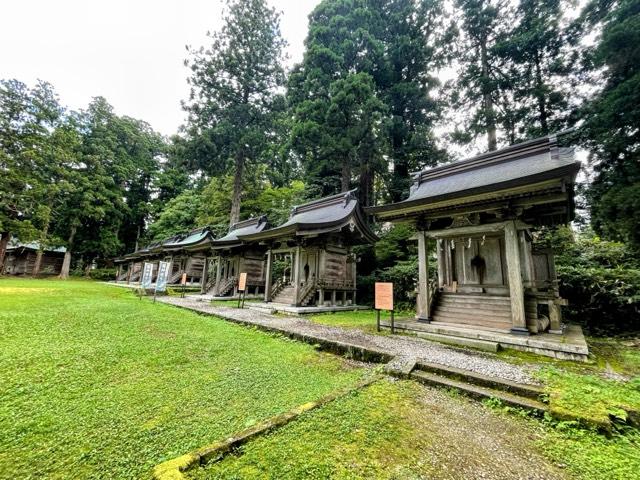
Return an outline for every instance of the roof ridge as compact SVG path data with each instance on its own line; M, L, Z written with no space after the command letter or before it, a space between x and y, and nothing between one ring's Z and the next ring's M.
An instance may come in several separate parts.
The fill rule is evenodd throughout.
M515 159L524 155L530 155L535 152L540 151L548 151L557 146L557 139L556 135L550 135L508 146L501 149L477 155L473 157L438 166L415 173L414 180L418 185L427 180L444 175L477 169L493 164Z
M264 221L266 221L266 215L262 215L260 216L254 217L233 223L229 229L228 233L230 233L237 229L244 228L249 226L258 225Z
M291 213L290 218L299 213L331 205L345 201L345 206L349 199L355 198L356 189L354 189L318 199L299 205L293 207Z

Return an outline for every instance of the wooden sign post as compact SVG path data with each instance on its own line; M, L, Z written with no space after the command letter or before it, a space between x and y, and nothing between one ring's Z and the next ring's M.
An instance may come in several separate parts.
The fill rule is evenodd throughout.
M187 279L187 275L186 272L183 272L181 276L181 280L180 282L182 290L181 293L181 298L185 298L185 291Z
M246 272L242 272L239 277L238 288L238 308L243 308L244 306L244 302L246 294L246 288L247 274Z
M380 331L380 310L386 310L390 312L390 318L391 334L395 333L394 322L393 288L393 283L389 282L375 282L375 305L377 324L377 331Z

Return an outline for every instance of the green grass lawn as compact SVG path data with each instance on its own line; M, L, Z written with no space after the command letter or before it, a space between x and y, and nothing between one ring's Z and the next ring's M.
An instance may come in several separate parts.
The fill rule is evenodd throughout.
M347 328L355 328L370 333L389 334L389 329L382 329L381 332L377 332L376 321L376 310L360 310L358 311L343 311L307 316L311 321L323 324ZM396 312L396 318L399 318L411 316L415 314L408 312ZM381 312L381 321L389 320L389 312Z
M27 280L0 279L0 478L144 478L156 464L243 429L260 420L359 381L366 370L350 366L339 358L314 351L313 347L144 299L140 300L126 289L85 281Z

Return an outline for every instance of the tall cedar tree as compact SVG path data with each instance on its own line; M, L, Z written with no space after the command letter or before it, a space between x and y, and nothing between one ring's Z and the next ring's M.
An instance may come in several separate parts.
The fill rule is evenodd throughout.
M4 267L4 260L8 243L13 236L18 236L24 240L34 239L42 236L38 231L44 224L49 225L52 205L49 205L50 194L56 186L51 184L57 175L57 160L51 149L50 140L61 118L62 111L52 87L45 82L38 82L33 88L29 88L23 83L16 80L1 80L0 85L0 172L0 236L0 273Z
M228 3L222 30L208 35L212 42L208 49L190 50L191 58L185 62L191 70L191 94L184 107L188 113L187 131L192 142L193 157L197 166L208 174L218 174L232 171L234 177L230 217L231 225L239 220L244 176L249 162L261 162L269 150L268 145L272 139L277 115L275 108L284 104L278 98L277 92L284 85L283 50L285 43L280 34L280 14L268 6L265 0L233 0Z
M502 60L495 49L507 36L512 20L512 10L507 0L456 0L456 6L461 18L460 25L461 33L459 41L457 56L460 63L460 68L453 100L457 107L469 112L467 131L462 135L468 139L486 133L488 150L493 152L497 147L498 136L497 132L498 118L497 105L506 101L501 95L500 87L502 71Z
M602 25L602 32L594 48L587 53L593 69L602 69L602 89L586 106L581 112L584 119L582 133L586 146L590 149L596 175L590 188L591 216L594 229L608 238L623 240L630 243L636 250L640 249L640 147L640 0L594 0L585 10L583 18L588 32L598 25Z
M319 4L310 16L305 55L302 63L296 66L289 79L288 97L293 116L290 146L305 168L307 181L316 195L324 195L351 188L353 174L357 175L360 198L364 205L375 203L373 188L376 174L389 176L384 154L390 156L394 164L387 191L391 200L399 200L408 187L410 171L429 162L435 163L441 154L435 146L431 128L438 115L439 106L429 95L438 82L426 72L436 70L441 64L442 7L440 1L386 0L325 0Z
M571 108L570 98L576 79L573 68L577 61L577 51L570 47L574 40L572 32L563 21L563 11L570 7L569 3L561 0L521 0L515 10L515 26L496 47L496 52L503 61L504 68L498 78L501 91L511 99L499 113L500 122L511 145L519 140L540 137L565 128L568 124Z

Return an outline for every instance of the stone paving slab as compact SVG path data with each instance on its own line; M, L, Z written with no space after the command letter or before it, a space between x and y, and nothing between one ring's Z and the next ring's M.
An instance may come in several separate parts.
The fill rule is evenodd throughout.
M390 360L394 357L404 357L472 371L482 374L525 384L537 384L532 375L536 366L516 365L505 362L490 354L441 345L430 341L411 337L368 334L363 331L319 324L298 316L277 316L252 310L217 306L193 299L174 297L158 297L157 301L235 322L255 326L272 331L280 332L311 343L330 343L343 352L349 352L355 349L362 349L379 355L380 359Z

